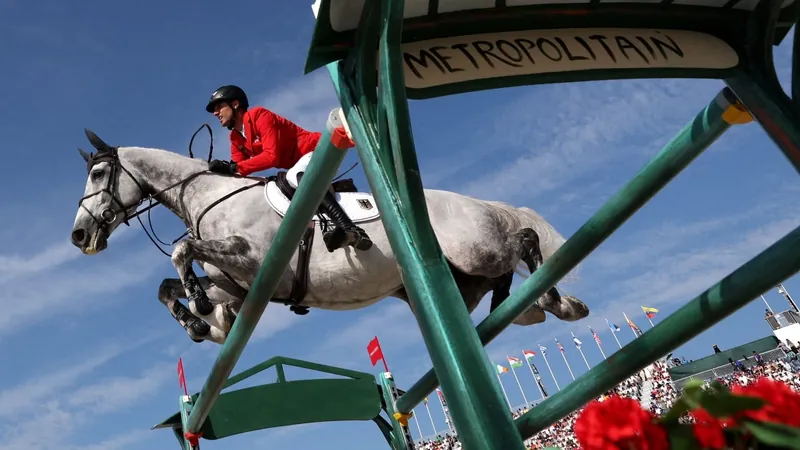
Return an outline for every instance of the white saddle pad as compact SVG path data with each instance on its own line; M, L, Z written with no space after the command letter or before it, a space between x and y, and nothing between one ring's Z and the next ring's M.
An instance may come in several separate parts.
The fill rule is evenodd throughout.
M365 222L378 218L380 215L372 195L368 193L360 192L343 192L335 194L338 202L349 217L355 223ZM287 210L290 204L290 200L282 193L280 189L274 181L269 181L265 187L265 197L268 204L281 216L285 216ZM312 220L319 221L319 217L316 214ZM326 219L331 220L327 216L323 214Z

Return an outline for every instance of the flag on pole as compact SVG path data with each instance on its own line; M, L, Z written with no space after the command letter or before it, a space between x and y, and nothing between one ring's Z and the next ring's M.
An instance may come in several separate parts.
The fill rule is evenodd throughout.
M546 356L547 353L546 352L547 348L541 345L539 345L540 351L542 354L542 356Z
M523 350L523 354L526 359L527 360L529 361L537 354L533 351L527 350Z
M385 359L377 336L375 336L368 344L367 348L371 363L374 367L378 361L382 361L386 372L389 372L388 366Z
M183 388L185 395L188 396L188 388L186 383L184 369L182 361L182 358L179 358L178 364L177 366L177 370L179 381L179 386Z
M603 358L606 359L606 356L602 348L601 341L598 334L590 327L592 326L588 326L589 329Z
M627 323L634 333L637 338L639 336L644 333L641 330L626 314L627 313L623 313Z
M579 349L581 348L582 343L573 333L572 335L575 346Z
M523 366L522 361L518 358L512 356L508 356L507 358L509 365L510 363L511 368L518 368Z
M495 364L498 375L499 374L507 373L509 369L499 364Z
M564 348L560 342L559 342L557 338L554 337L555 340L557 344L557 346L562 353L566 352L565 351Z
M621 350L622 347L618 337L617 338L617 333L618 331L619 333L620 329L616 324L609 323L608 319L605 319L609 327L612 332L612 335Z
M594 339L598 345L601 345L601 341L598 334L589 326L589 329Z
M659 312L659 310L655 308L642 306L641 307L643 311L646 315L648 319L651 319L655 317L657 312Z

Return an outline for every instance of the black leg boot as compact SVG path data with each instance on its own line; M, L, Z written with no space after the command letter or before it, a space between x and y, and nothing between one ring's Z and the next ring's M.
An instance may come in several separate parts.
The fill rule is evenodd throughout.
M365 251L370 249L373 244L365 231L359 227L355 226L351 220L343 210L336 200L334 195L327 191L320 206L320 211L327 215L335 224L334 229L323 233L323 239L330 253L345 246L352 246L359 250Z

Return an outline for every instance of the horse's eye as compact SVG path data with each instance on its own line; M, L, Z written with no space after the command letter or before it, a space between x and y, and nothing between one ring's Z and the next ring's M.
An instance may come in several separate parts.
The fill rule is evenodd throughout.
M102 178L103 174L103 172L101 171L94 171L96 172L92 172L91 176L92 180L96 181Z

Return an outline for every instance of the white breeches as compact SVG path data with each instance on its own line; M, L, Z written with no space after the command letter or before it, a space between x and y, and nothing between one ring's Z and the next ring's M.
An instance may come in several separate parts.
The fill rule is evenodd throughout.
M293 167L287 171L286 178L289 183L293 188L297 189L298 185L297 178L298 173L305 171L309 163L313 153L313 151L301 157L297 163Z

